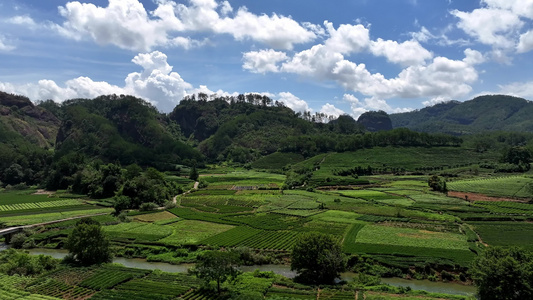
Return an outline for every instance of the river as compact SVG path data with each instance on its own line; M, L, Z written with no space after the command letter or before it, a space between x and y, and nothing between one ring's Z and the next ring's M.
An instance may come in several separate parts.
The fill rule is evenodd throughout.
M458 295L471 295L475 294L476 290L474 286L469 286L453 283L434 282L427 280L410 280L398 278L381 278L382 283L398 286L410 287L414 290L422 290L435 293L444 293ZM132 258L114 257L113 262L132 268L155 270L154 269L166 272L181 273L185 273L195 264L184 264L174 265L166 263L156 262L149 262L144 259L136 258ZM256 265L254 266L241 266L240 269L246 272L251 272L255 270L266 271L270 271L288 278L295 278L296 272L290 270L290 266L286 265ZM29 249L30 253L36 255L40 254L49 255L55 258L64 258L68 251L60 249ZM351 272L341 273L341 279L348 281L352 280L356 274ZM2 246L0 243L0 250Z

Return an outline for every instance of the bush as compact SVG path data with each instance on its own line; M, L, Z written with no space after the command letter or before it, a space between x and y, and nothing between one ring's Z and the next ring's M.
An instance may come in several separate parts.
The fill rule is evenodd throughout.
M140 211L152 211L156 210L159 206L155 203L151 202L146 202L148 203L142 203L139 208Z

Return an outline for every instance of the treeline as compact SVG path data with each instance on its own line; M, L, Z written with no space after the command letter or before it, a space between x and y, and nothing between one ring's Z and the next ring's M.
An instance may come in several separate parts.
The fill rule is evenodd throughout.
M331 151L341 152L352 151L367 148L391 146L410 147L438 147L445 146L456 147L460 146L462 142L462 138L443 134L431 134L414 132L404 128L394 129L394 130L371 133L365 133L348 135L330 134L296 136L288 137L282 141L280 151L299 153L305 156L310 156Z

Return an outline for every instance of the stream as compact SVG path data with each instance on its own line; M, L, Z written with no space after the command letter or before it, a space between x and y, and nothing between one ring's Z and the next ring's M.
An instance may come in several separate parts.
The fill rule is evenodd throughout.
M422 290L435 293L444 293L458 295L474 295L477 289L473 286L469 286L453 283L434 282L427 280L410 280L398 278L382 278L380 282L394 286L399 286L410 287L414 290ZM149 262L145 260L147 259L115 257L112 263L118 263L126 267L153 270L157 269L165 272L182 273L186 273L188 269L194 266L194 264L182 264L176 265L158 262ZM239 269L246 272L252 272L255 270L266 271L270 271L288 278L295 278L296 272L290 270L290 266L286 265L255 265L253 266L241 266ZM67 255L67 251L60 249L29 249L30 254L37 255L42 254L51 256L55 258L62 258ZM351 281L356 274L351 272L341 273L341 280ZM0 251L6 249L5 245L0 244Z

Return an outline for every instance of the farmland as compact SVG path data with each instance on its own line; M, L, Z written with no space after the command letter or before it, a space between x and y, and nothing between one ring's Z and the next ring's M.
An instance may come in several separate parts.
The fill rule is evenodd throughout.
M385 159L394 149L376 149L377 159L366 152L323 154L305 161L299 157L288 155L282 160L284 164L314 166L307 186L284 190L285 175L240 169L203 169L200 179L203 187L193 191L191 181L175 175L166 176L192 190L176 197L176 206L152 211L131 211L120 218L109 214L114 210L105 205L106 200L94 201L62 191L49 195L35 195L34 190L1 192L0 217L7 225L27 225L82 215L105 214L94 218L99 221L119 256L176 264L195 262L204 251L222 249L247 254L249 264L287 264L292 247L301 235L308 232L328 234L341 243L343 252L353 260L352 270L368 272L373 275L391 274L422 279L442 280L433 270L449 270L457 280L468 277L467 269L473 259L487 246L533 246L533 228L528 221L533 220L533 205L526 202L532 180L528 175L480 177L453 177L447 182L450 190L503 198L492 201L478 201L455 197L430 190L427 175L409 174L420 170L430 159L425 149L408 149ZM0 286L5 292L14 293L13 286L24 286L18 297L39 297L74 299L214 299L213 291L202 288L201 282L193 276L170 274L105 265L80 271L70 268L63 268L47 277L31 281ZM283 278L245 274L226 288L256 289L266 297L289 297L301 299L352 299L357 292L368 299L387 299L388 295L370 291L341 290L321 291L311 288L286 286ZM39 247L61 248L76 221L66 221L36 228L33 238ZM451 155L464 155L464 149L455 149L431 163L436 172L469 167L471 162L459 160L449 161ZM343 166L364 165L379 171L372 175L348 176L335 175ZM411 154L420 156L420 165L410 160ZM257 164L268 170L269 158ZM474 159L485 160L488 154L475 154ZM520 202L508 201L504 198L515 198Z

